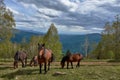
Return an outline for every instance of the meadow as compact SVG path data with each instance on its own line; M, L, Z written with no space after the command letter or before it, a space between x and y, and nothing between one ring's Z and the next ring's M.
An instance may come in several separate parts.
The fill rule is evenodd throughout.
M6 61L6 62L1 61L0 64L0 80L120 80L120 62L115 62L99 61L83 61L81 62L81 66L78 68L75 67L76 63L74 63L74 68L72 69L66 69L66 67L63 69L61 69L60 62L54 62L51 64L51 68L50 71L47 72L47 74L44 74L44 71L42 71L42 74L39 74L39 66L33 67L28 66L24 68L22 68L20 62L19 64L19 68L15 69L13 69L13 65L11 64L14 64L10 61L11 62ZM64 73L62 74L55 74L58 73Z

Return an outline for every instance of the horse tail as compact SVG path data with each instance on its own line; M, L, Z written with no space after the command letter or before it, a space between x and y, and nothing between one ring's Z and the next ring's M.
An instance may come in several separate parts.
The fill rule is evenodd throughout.
M83 55L81 54L79 54L79 55L82 61L83 58Z
M55 56L52 52L51 61L51 62L55 61Z
M76 54L79 56L80 60L82 60L83 59L83 55L79 53Z

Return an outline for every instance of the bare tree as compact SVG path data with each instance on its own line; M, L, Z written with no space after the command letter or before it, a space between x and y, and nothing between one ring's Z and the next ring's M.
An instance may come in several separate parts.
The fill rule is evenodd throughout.
M86 58L88 56L88 52L89 46L88 36L86 35L85 41L84 44L85 56Z

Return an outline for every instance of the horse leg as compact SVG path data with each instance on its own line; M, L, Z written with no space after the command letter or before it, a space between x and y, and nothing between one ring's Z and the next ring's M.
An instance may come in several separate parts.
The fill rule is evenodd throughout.
M77 67L81 66L80 65L80 61L79 60L76 66Z
M16 69L16 62L14 60L14 69Z
M25 67L27 64L27 56L25 59Z
M48 70L50 70L50 60L48 63Z
M40 72L39 71L40 75L42 72L41 67L42 69L42 64L41 63L39 64Z
M69 62L69 61L67 61L67 68L68 70Z
M21 59L22 67L24 67L24 61L22 60Z
M44 67L45 75L47 73L46 66L47 62L44 63Z
M18 61L16 64L16 68L18 68Z
M71 67L73 70L73 63L71 61Z

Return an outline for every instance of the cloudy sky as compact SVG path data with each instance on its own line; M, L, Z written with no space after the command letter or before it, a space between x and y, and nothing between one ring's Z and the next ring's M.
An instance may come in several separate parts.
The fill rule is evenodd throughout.
M54 23L57 28L59 33L62 34L81 34L96 33L100 33L103 29L105 23L109 21L110 22L112 22L117 14L120 14L120 0L5 0L5 3L7 7L8 8L13 12L15 20L16 20L16 28L18 29L35 31L40 32L46 32L51 24L52 23Z

